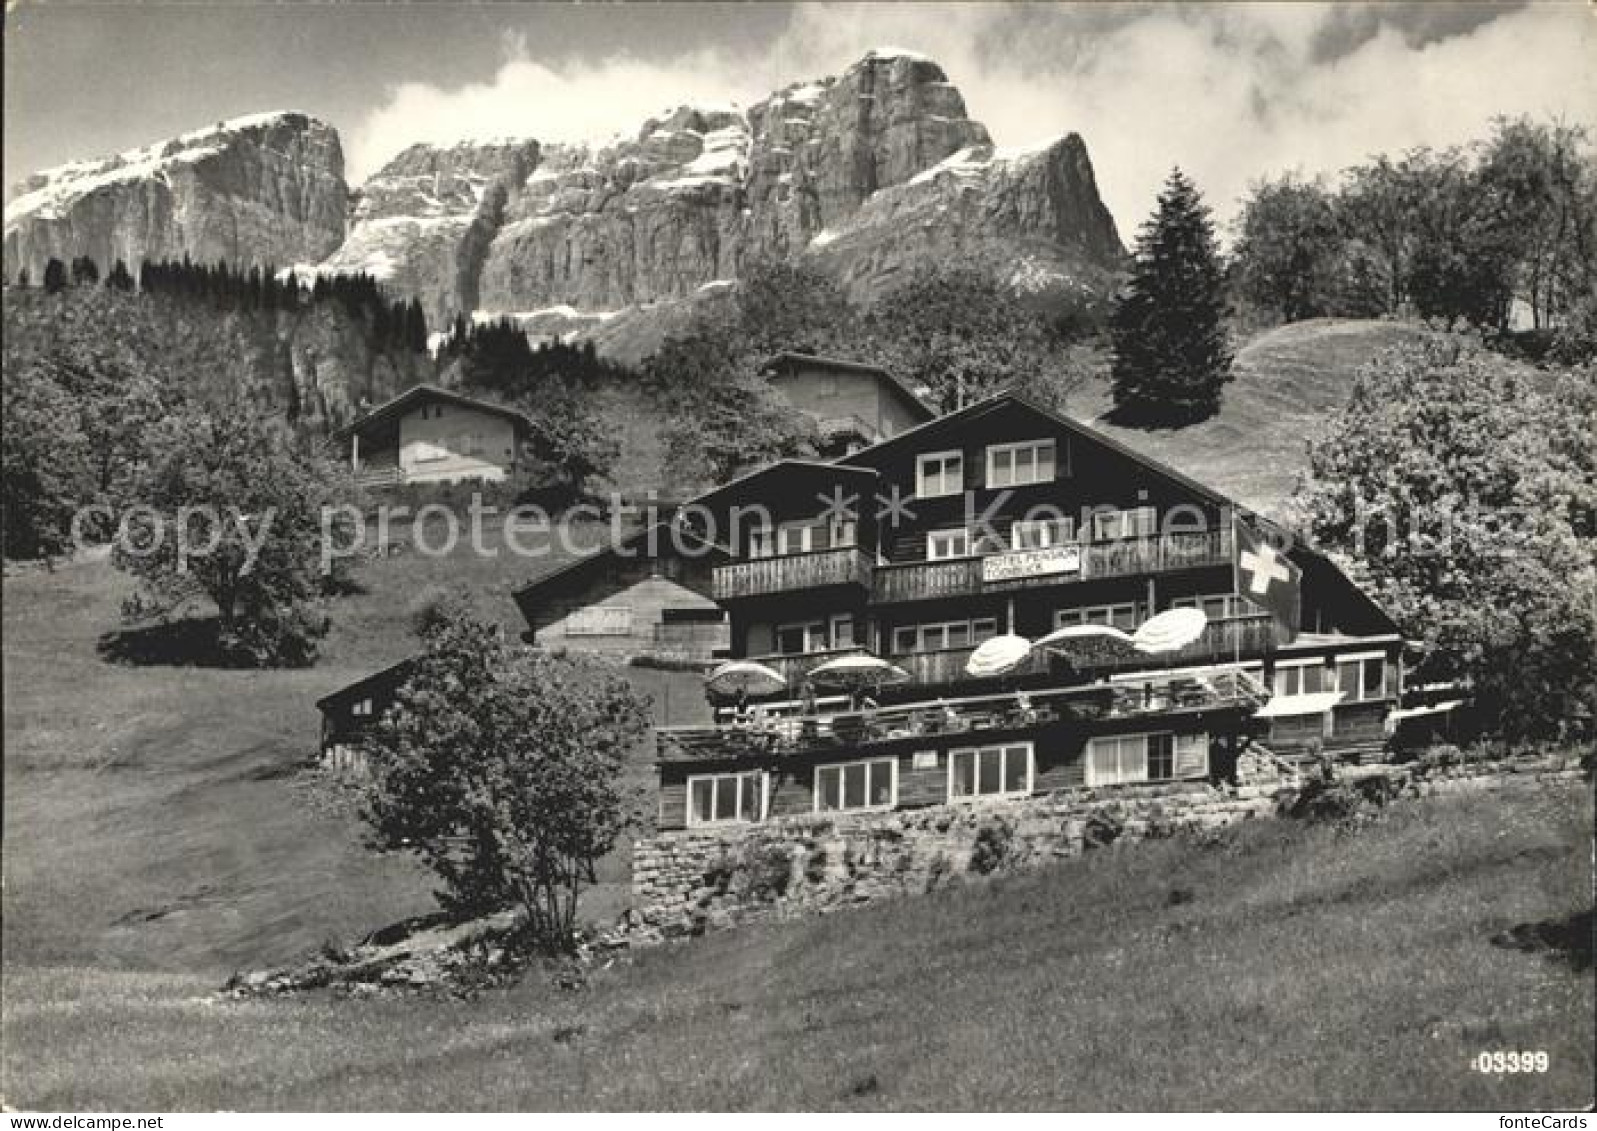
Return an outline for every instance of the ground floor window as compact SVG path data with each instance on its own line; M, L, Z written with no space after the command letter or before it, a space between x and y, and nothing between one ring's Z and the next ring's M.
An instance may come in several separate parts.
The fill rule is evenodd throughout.
M593 636L630 635L632 631L632 609L628 606L593 605L575 610L568 615L565 625L565 634L569 636Z
M1314 694L1336 689L1328 686L1327 672L1322 658L1316 657L1311 659L1290 661L1278 660L1275 665L1274 682L1274 693L1280 697Z
M880 809L892 809L896 804L896 759L888 758L817 767L815 771L815 809L820 812Z
M893 652L900 654L966 647L982 643L998 634L997 618L978 618L974 620L900 626L893 631Z
M1338 657L1336 664L1337 688L1342 694L1342 702L1349 702L1379 699L1388 694L1385 658L1383 654Z
M1130 602L1056 610L1054 627L1061 628L1082 625L1099 625L1115 627L1124 631L1134 631L1138 625L1140 610L1138 603Z
M1134 782L1182 779L1207 776L1209 736L1205 733L1177 734L1164 733L1104 736L1089 740L1085 783L1090 786L1110 785Z
M761 821L765 811L765 774L759 771L737 773L690 776L688 780L688 825L698 825Z
M988 797L1023 796L1031 793L1033 785L1033 748L1030 742L954 750L950 752L948 797L952 801Z
M1256 611L1256 607L1249 605L1240 596L1233 594L1212 594L1208 595L1179 597L1171 599L1170 608L1197 608L1204 612L1207 619L1211 621L1241 617Z

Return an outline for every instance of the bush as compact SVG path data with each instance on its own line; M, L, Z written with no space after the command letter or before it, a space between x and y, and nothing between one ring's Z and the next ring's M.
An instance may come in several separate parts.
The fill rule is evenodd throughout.
M568 951L576 945L576 912L581 889L591 881L594 862L611 848L626 822L620 779L625 757L647 732L648 705L614 667L592 658L564 659L507 644L496 627L455 612L433 625L413 672L370 740L371 775L364 813L377 848L413 851L443 881L440 902L462 918L514 905L525 911L529 940L545 950Z
M969 868L978 874L987 875L1001 868L1011 855L1013 844L1013 831L1010 825L1001 818L996 818L993 822L986 824L979 830L972 852Z

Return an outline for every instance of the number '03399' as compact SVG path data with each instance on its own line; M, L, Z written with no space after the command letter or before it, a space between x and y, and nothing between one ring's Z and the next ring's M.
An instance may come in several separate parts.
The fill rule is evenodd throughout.
M1549 1055L1545 1050L1530 1051L1504 1051L1480 1052L1470 1061L1472 1069L1483 1074L1545 1073L1549 1067Z

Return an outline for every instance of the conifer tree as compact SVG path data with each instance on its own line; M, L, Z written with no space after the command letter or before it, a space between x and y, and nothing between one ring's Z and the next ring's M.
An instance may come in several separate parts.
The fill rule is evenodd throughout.
M105 287L112 289L132 292L134 288L134 281L123 260L117 259L105 280Z
M43 281L45 290L49 293L58 293L67 286L67 274L65 264L59 259L51 257L46 264Z
M1233 378L1225 325L1226 306L1224 277L1207 208L1194 184L1176 168L1167 180L1155 212L1139 233L1132 278L1117 301L1111 320L1113 351L1112 383L1116 417L1127 424L1186 424L1212 415L1219 407L1223 385Z

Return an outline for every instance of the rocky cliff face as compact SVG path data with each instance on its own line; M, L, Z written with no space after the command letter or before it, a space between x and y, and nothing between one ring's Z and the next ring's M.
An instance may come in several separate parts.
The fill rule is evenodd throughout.
M23 183L4 211L4 271L9 281L25 268L37 282L50 258L92 257L105 269L120 258L136 271L141 260L190 256L196 260L266 265L321 260L343 242L347 205L341 145L333 127L299 113L281 112L240 118L108 158L74 163L36 174Z
M871 52L842 75L791 85L745 111L733 107L683 106L644 123L635 133L596 147L522 144L510 162L503 146L412 147L376 175L364 190L350 240L323 268L371 271L423 301L433 322L463 308L515 316L534 333L584 333L605 341L609 328L636 321L633 312L704 299L754 255L816 255L862 296L888 286L915 256L959 247L964 254L992 258L1022 285L1063 280L1095 288L1124 255L1114 223L1099 199L1084 143L1075 135L1028 153L994 153L986 128L969 118L963 99L937 63L904 52Z
M1099 199L1085 145L1076 134L1025 152L994 151L986 129L968 116L964 100L936 62L902 51L872 51L839 76L791 85L751 107L683 106L645 122L635 133L596 146L542 145L532 139L414 146L399 154L352 195L348 239L343 239L345 197L337 139L330 128L296 114L260 115L98 163L69 166L38 177L6 211L6 267L9 278L25 263L37 277L46 258L90 254L101 262L183 255L374 274L399 296L420 298L434 327L457 312L513 315L532 332L647 339L625 327L671 323L663 312L717 295L753 255L814 256L860 297L889 286L918 256L954 254L990 262L1020 287L1102 287L1125 255L1113 221Z
M506 140L486 143L465 143L446 148L418 144L405 150L367 181L357 194L349 239L320 266L326 271L370 273L398 293L419 298L434 325L452 313L474 310L479 304L479 284L490 241L503 222L506 202L519 191L540 161L540 144L530 140Z

